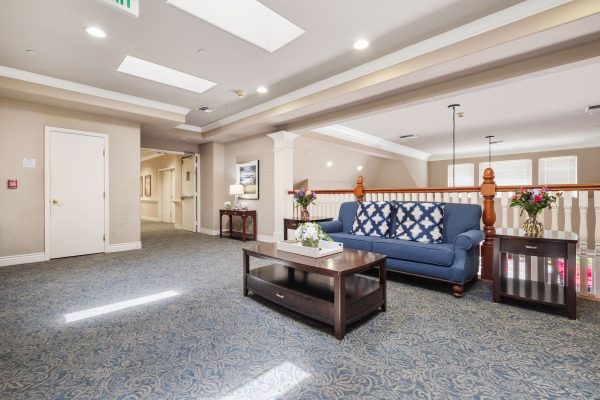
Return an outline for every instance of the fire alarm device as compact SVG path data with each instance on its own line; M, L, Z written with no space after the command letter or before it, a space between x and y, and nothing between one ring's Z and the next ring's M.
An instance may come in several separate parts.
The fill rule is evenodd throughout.
M8 180L8 189L17 189L18 185L18 181L16 180Z

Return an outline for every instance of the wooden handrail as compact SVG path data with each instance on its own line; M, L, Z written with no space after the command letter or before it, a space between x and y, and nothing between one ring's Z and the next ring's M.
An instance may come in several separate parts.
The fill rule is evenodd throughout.
M364 193L465 193L480 192L481 186L465 186L461 187L430 187L408 188L401 188L393 189L389 188L373 189L363 188ZM600 191L600 183L592 183L588 184L564 184L544 185L551 191ZM529 189L540 188L542 185L525 185L521 186L496 186L496 192L513 192L520 189ZM350 189L330 189L326 190L313 190L317 194L354 194L356 190ZM289 191L288 194L292 195L295 191Z

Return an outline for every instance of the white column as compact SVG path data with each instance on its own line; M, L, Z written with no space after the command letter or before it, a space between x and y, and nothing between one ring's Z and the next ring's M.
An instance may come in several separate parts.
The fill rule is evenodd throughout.
M287 207L287 192L293 189L293 142L298 136L297 134L285 131L281 131L267 135L274 141L274 225L273 239L277 240L283 240L283 219L287 216L291 216L292 210Z

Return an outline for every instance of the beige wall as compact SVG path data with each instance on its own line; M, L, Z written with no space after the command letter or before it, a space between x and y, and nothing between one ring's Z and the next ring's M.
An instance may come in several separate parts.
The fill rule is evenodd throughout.
M532 159L532 181L534 185L538 184L538 162L540 158L551 157L576 155L578 158L577 164L578 168L578 183L596 183L600 182L600 147L591 148L538 152L494 156L493 160ZM434 187L447 187L447 171L448 165L451 165L451 160L429 161L429 186ZM478 174L479 163L488 161L488 157L478 157L472 158L457 159L456 163L475 163L475 173ZM474 184L479 185L478 180Z
M174 201L175 205L175 224L181 225L181 160L182 156L167 154L141 162L140 175L145 178L146 175L151 175L151 197L146 197L142 192L141 201L141 219L157 220L159 216L159 200L161 191L159 184L159 170L174 168L174 173L173 178L175 181Z
M386 158L371 155L352 147L323 141L307 137L298 137L294 145L294 185L302 185L307 181L311 189L347 189L355 187L357 176L362 175L365 179L365 184L370 188L401 187L422 187L427 186L427 173L428 165L427 161L406 157ZM332 167L326 167L328 161L334 162ZM357 166L363 166L363 171L357 171Z
M110 228L109 232L111 244L140 242L139 167L140 127L137 123L58 108L4 99L0 99L0 192L0 256L9 256L44 252L44 127L48 126L105 133L109 134L109 158ZM5 183L8 179L19 179L19 190L8 190ZM23 158L36 159L36 169L22 168Z

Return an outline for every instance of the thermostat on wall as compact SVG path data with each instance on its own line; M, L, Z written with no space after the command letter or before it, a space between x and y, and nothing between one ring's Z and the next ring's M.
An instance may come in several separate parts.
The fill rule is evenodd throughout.
M18 185L18 181L16 180L8 180L8 181L7 185L8 189L17 189Z

